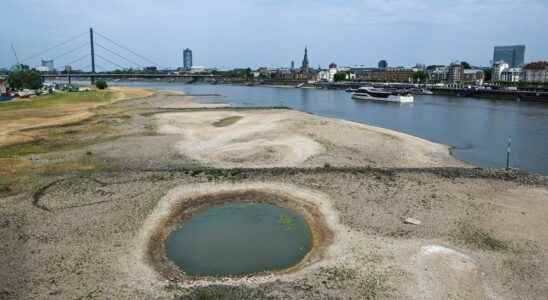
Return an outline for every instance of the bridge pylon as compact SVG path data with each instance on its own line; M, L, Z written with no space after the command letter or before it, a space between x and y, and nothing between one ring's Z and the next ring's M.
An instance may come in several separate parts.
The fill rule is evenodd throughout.
M95 81L95 76L93 76L95 73L95 58L94 47L94 43L93 28L90 28L90 38L91 62L91 66L92 76L90 77L91 79L91 84L93 85Z

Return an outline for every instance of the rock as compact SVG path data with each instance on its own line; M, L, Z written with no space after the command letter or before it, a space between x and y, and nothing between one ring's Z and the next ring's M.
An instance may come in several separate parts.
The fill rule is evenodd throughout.
M409 224L416 225L420 225L422 222L420 220L412 218L406 218L404 221L404 223Z

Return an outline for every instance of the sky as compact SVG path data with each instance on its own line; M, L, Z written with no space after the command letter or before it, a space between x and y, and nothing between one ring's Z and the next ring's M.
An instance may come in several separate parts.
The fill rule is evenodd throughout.
M225 69L239 67L288 67L292 59L300 67L305 45L308 46L310 65L326 67L331 61L341 66L376 66L380 59L386 59L390 66L413 66L417 63L426 64L446 64L458 60L481 66L489 65L495 45L526 44L526 61L548 60L548 0L249 0L221 0L217 1L157 0L153 1L131 0L2 0L0 26L0 67L8 67L16 63L11 46L15 48L19 59L32 66L38 65L41 59L55 58L55 66L59 68L80 58L73 66L82 68L89 66L89 45L89 27L149 60L145 60L95 34L96 42L105 48L96 47L98 69L106 69L157 64L161 67L178 67L183 65L182 50L187 47L193 50L194 65ZM79 38L36 57L40 52L80 34ZM108 50L123 56L130 61L119 58Z

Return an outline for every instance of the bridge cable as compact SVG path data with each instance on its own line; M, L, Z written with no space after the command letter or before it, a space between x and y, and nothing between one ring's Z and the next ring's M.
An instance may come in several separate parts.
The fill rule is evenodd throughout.
M87 65L84 67L79 67L74 69L76 69L79 70L77 69L84 71L87 69L91 67L91 65Z
M67 44L87 34L87 32L83 32L85 33L82 33L72 37L65 41L49 48L38 53L21 60L21 62L24 62L37 57L46 53L54 49Z
M103 57L100 55L96 53L95 52L95 56L100 58L105 61L111 64L121 68L122 70L127 68L125 67L120 65L108 59Z
M144 66L129 59L119 54L114 51L109 49L102 45L98 43L95 43L95 45L107 51L112 54L117 56L118 57L123 59L130 63L139 67L143 68Z
M56 60L61 57L63 57L69 54L71 54L75 52L84 48L85 47L89 47L89 42L86 42L86 43L78 47L57 56L53 58L52 59L52 60Z
M85 54L85 55L77 59L66 64L64 65L71 65L84 59L90 56L88 55L90 54Z
M154 65L159 67L160 65L149 59L124 46L114 41L103 34L99 33L100 32L95 31L95 33L108 41L121 48L125 50L130 52L136 56L137 56L146 61Z

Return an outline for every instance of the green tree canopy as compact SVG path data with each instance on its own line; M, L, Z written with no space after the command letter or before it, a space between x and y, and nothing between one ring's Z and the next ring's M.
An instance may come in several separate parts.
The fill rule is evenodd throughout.
M471 67L469 63L465 61L463 61L462 63L461 61L461 65L462 65L464 69L471 69Z
M423 83L427 81L428 79L428 75L425 71L421 70L414 72L412 76L413 82L421 82Z
M29 70L17 69L10 73L7 80L7 84L13 89L19 90L22 89L29 89L34 90L42 88L43 81L41 76L39 72L35 70Z
M103 90L101 89L106 89L108 86L107 82L104 80L100 79L95 82L95 84L97 88Z
M342 81L346 80L347 74L344 72L337 72L334 76L334 80L335 82Z
M491 81L492 77L492 69L485 69L483 70L484 74L484 80L487 81Z

